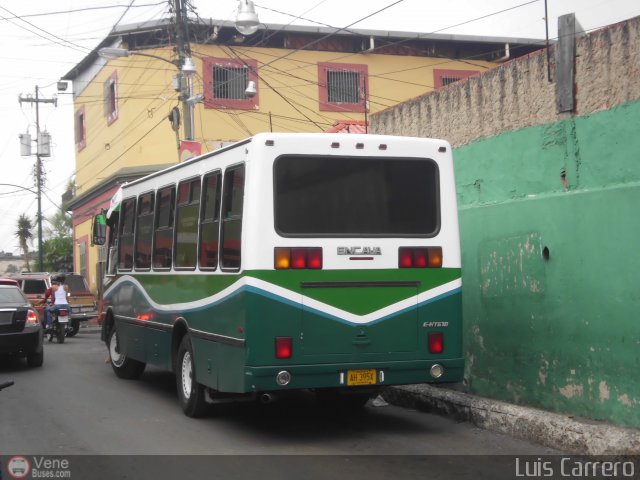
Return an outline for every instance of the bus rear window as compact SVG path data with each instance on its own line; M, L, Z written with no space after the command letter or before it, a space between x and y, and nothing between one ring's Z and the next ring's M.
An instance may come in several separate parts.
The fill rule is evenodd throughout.
M439 231L439 196L437 163L428 159L409 159L352 157L282 156L276 160L274 167L274 201L276 230L283 236L361 236L365 235L384 236L434 236Z

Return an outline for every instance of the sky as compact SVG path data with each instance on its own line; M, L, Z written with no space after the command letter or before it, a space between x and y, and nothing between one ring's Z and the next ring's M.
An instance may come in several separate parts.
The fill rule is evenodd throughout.
M41 98L50 99L57 95L57 104L39 103L40 130L50 132L52 140L52 156L44 159L45 181L42 198L42 212L45 219L55 214L61 202L60 198L75 171L72 94L57 92L56 82L93 49L116 24L123 25L167 17L169 1L159 0L11 0L0 0L0 177L0 252L20 253L15 235L17 218L24 213L35 222L37 210L33 172L36 156L21 157L18 135L28 132L35 138L36 128L35 104L19 103L18 97L34 96L38 85ZM317 22L339 28L344 27L379 30L545 39L545 0L449 0L445 2L426 0L255 0L256 10L262 22L268 23L309 25ZM640 0L547 0L550 38L557 36L557 17L574 12L581 26L588 31L640 15ZM199 16L206 19L234 20L238 0L190 0ZM31 251L37 249L37 229L35 229Z

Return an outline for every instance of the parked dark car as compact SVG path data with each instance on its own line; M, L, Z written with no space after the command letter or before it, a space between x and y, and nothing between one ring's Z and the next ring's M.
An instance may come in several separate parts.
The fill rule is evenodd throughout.
M43 330L37 313L21 290L17 286L0 285L0 354L26 357L29 366L37 367L43 365Z

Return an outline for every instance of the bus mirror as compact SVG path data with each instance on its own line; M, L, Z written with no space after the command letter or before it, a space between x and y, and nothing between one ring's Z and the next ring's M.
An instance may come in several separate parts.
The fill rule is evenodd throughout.
M92 226L92 241L93 245L101 246L105 244L106 240L106 216L104 213L100 213L94 216Z

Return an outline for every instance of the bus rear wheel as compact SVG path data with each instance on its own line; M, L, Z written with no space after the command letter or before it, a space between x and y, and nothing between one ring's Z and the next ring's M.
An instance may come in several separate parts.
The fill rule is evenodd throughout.
M205 387L198 383L195 374L195 364L190 336L184 336L181 342L178 351L176 366L176 378L179 401L184 412L187 416L195 418L204 416L207 412L209 407L205 399Z
M116 326L114 324L109 333L107 345L108 346L110 362L113 370L117 377L124 379L136 379L141 376L145 368L146 364L142 362L129 358L122 352L119 343Z

